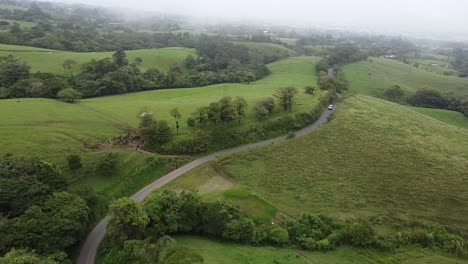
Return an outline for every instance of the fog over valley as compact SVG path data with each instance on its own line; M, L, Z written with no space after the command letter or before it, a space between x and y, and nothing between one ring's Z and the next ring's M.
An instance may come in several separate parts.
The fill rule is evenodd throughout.
M127 10L131 9L136 10L155 11L173 14L180 14L205 19L209 18L228 19L239 21L253 21L263 23L286 23L291 25L346 29L363 32L381 33L395 35L399 34L425 38L450 38L454 40L468 40L468 17L465 12L468 8L468 1L458 0L415 0L411 1L401 0L386 1L382 0L356 0L352 1L342 0L331 1L301 0L282 1L276 0L258 0L254 1L244 0L231 1L201 0L163 0L159 1L143 0L130 1L126 0L103 0L98 2L90 0L58 0L59 2L76 3L117 7Z

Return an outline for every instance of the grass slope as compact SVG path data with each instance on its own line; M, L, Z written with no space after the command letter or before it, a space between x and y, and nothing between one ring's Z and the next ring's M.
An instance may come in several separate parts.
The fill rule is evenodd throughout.
M401 86L407 92L411 93L422 88L429 88L437 90L443 93L453 92L459 95L468 95L468 79L451 76L445 76L425 71L394 60L379 58L372 58L369 60L363 61L344 66L344 71L347 78L350 83L351 90L374 96L382 96L384 89L396 84Z
M272 74L261 80L247 84L221 84L198 88L192 88L160 90L114 96L102 97L83 100L79 104L94 109L107 114L111 115L132 125L136 125L138 121L136 115L140 110L145 109L151 112L159 119L164 119L172 121L169 111L174 107L178 107L185 121L197 107L204 106L225 96L230 96L234 97L239 96L245 97L249 104L247 116L243 122L243 126L249 126L252 122L256 122L253 110L254 102L263 97L271 96L278 88L288 86L296 86L300 91L297 102L297 106L293 109L293 113L305 111L310 111L317 102L318 96L311 96L303 93L303 87L316 83L316 76L313 74L315 62L319 59L316 57L296 57L279 61L268 65L272 72ZM186 133L186 125L184 121L181 124L181 134ZM289 114L278 110L275 116L279 116Z
M253 50L257 53L261 54L266 57L276 57L274 56L284 57L293 56L295 52L283 46L276 44L272 43L260 42L246 42L236 41L235 44L239 45L243 45Z
M66 155L72 152L78 152L83 150L106 137L115 136L118 132L118 121L89 109L76 104L69 104L50 99L9 99L7 100L0 100L0 143L1 141L0 155L7 153L19 155L42 155L48 157Z
M463 115L463 114L459 112L441 109L426 108L414 107L413 110L422 114L426 115L443 122L448 124L462 128L468 129L468 118Z
M88 52L84 53L72 52L58 51L29 47L5 45L0 45L0 56L7 56L11 54L28 63L31 67L31 72L39 72L37 71L59 74L69 74L62 67L63 62L67 59L71 59L78 62L75 68L76 73L80 70L80 65L93 59L99 60L108 57L112 57L113 52ZM187 56L196 53L193 49L174 47L169 48L132 50L126 51L129 62L133 62L137 56L144 60L140 66L142 70L152 67L158 68L159 70L167 72L171 66L176 65L183 66L183 62Z
M288 59L268 65L272 71L271 75L259 81L249 84L224 84L198 88L162 90L88 99L75 104L70 104L48 99L34 99L0 100L0 140L1 144L0 155L7 153L52 156L59 156L74 151L84 151L90 146L107 138L118 135L123 122L133 125L138 124L137 113L145 107L159 119L165 119L173 123L169 111L175 107L179 108L185 121L197 107L206 105L227 95L233 96L244 96L250 104L246 119L241 124L246 127L256 121L252 110L255 100L272 94L279 87L293 85L301 89L306 86L317 82L313 73L314 64L319 58L305 57ZM317 102L318 96L310 96L301 92L298 97L298 104L293 113L311 110ZM186 135L190 132L183 121L181 125L181 136ZM275 117L287 114L278 110Z
M410 110L406 107L365 96L353 96L345 101L339 108L332 122L312 133L303 137L231 155L220 159L217 165L222 167L225 174L235 179L238 184L245 186L272 204L279 210L290 215L298 215L303 212L322 213L339 218L376 218L383 227L397 225L412 221L431 223L439 222L463 234L468 236L468 213L465 209L468 205L468 192L466 188L468 165L468 136L466 130L452 126Z
M346 264L387 263L400 264L404 263L409 264L435 264L444 263L446 264L467 263L462 260L456 258L439 255L429 250L419 249L413 249L410 251L400 251L393 254L386 254L370 250L366 250L346 247L342 247L330 252L310 252L287 248L261 247L255 247L229 243L209 240L204 238L185 236L176 237L177 245L195 249L204 259L204 263L209 264L221 263L226 264L246 264L250 263L263 264L279 263L284 264L328 264L337 263Z

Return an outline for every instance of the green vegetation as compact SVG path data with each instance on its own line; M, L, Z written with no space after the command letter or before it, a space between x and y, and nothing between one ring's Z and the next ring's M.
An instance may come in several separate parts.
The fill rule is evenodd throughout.
M446 60L424 59L412 59L408 61L415 67L429 72L430 72L442 75L451 76L458 76L458 71L454 69L449 67L445 67L445 65L450 65L450 62Z
M350 90L374 96L381 97L385 89L393 85L399 85L405 92L412 93L419 89L426 88L436 90L442 93L453 92L458 95L463 96L468 94L468 79L451 76L444 76L425 71L394 60L379 58L371 58L371 59L347 65L342 68L350 85Z
M282 42L292 46L295 46L298 40L297 38L277 38Z
M233 42L238 45L242 45L247 47L255 53L260 55L264 57L266 62L268 63L277 60L277 59L292 56L294 55L294 51L280 45L272 43L260 42L247 42L235 41L237 42Z
M463 114L459 112L441 109L426 108L414 107L416 108L411 108L415 111L433 118L448 124L462 128L468 129L468 118L463 115Z
M93 59L98 60L103 59L108 57L112 57L113 52L83 52L85 53L58 51L31 47L8 45L0 45L0 56L7 56L11 54L26 62L31 68L31 72L44 72L64 75L69 73L62 67L63 62L68 59L78 62L73 68L75 72L79 71L81 64L88 62ZM187 56L196 54L194 50L186 48L171 47L169 48L136 50L126 51L129 62L133 63L137 57L142 58L143 62L138 66L143 70L154 67L161 71L165 72L169 71L170 67L176 65L183 68L184 62Z
M178 245L193 249L201 255L207 264L223 263L230 264L245 263L268 264L272 263L293 264L302 264L341 263L345 264L360 263L389 263L434 264L445 263L450 264L463 263L460 259L448 256L439 255L427 249L421 249L415 248L410 251L404 250L398 251L393 254L382 253L373 250L352 248L348 247L341 247L334 251L328 252L314 252L285 248L263 247L256 247L225 242L211 240L204 238L188 236L175 236Z
M22 28L31 28L37 24L33 22L32 22L17 20L10 19L6 19L0 18L0 21L5 21L11 24L17 23ZM1 10L1 6L0 8Z
M241 96L245 98L250 106L240 127L245 128L257 121L253 107L256 101L272 94L279 88L289 84L298 87L304 87L315 83L316 79L312 72L317 58L311 57L298 57L276 62L269 65L272 74L261 80L248 84L222 84L199 88L164 90L137 93L115 96L86 99L74 104L69 104L49 99L10 99L0 101L0 124L0 138L3 143L0 154L10 153L20 154L26 151L32 155L39 154L47 157L68 155L70 150L80 152L98 145L107 139L119 135L121 129L128 125L136 127L138 123L137 113L144 109L151 113L160 120L167 120L170 124L174 123L170 112L176 105L183 117L187 118L199 107L207 104L224 96ZM310 111L316 104L320 94L312 96L300 92L297 97L297 103L291 114ZM182 119L180 123L179 137L185 137L193 133ZM290 114L277 110L271 118L277 118Z
M365 218L374 219L379 225L393 227L416 221L427 223L441 223L465 235L468 233L466 222L467 216L463 208L467 207L463 181L468 162L467 135L465 131L411 111L406 107L363 96L352 96L342 104L332 122L312 134L300 138L222 158L218 162L228 176L232 177L240 184L246 186L271 203L279 210L291 215L298 215L305 211L316 213L322 213L343 219ZM368 160L372 160L372 166L368 166Z

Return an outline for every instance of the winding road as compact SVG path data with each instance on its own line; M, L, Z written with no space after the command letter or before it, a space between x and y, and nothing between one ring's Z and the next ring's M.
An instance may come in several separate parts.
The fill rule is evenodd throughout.
M259 142L243 145L237 147L216 152L207 156L199 158L175 170L153 182L148 185L130 197L136 201L141 202L154 190L159 188L175 179L193 169L210 161L211 161L220 156L237 152L244 150L285 140L287 136L283 136ZM81 249L79 257L77 261L78 264L93 264L96 256L97 250L106 233L106 228L108 221L107 217L100 221L90 233ZM297 136L302 136L311 132L327 122L329 116L334 110L325 110L325 112L321 115L319 119L312 124L294 133ZM335 109L338 103L335 103Z

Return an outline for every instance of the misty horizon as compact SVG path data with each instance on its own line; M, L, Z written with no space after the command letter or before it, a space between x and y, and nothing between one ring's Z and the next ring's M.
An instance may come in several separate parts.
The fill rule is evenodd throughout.
M98 3L90 0L55 0L56 2L79 3L97 6L113 7L123 9L131 9L137 11L149 11L188 16L206 19L221 19L241 21L251 21L263 23L278 23L314 27L337 27L347 30L361 31L388 34L413 34L418 37L447 38L458 40L468 40L468 16L464 15L468 7L468 3L460 0L431 0L427 1L417 0L409 2L401 0L396 0L391 2L379 0L375 1L363 0L348 1L338 0L333 2L294 0L289 0L286 5L284 1L270 1L260 0L255 2L246 0L230 1L196 0L192 1L186 0L159 1L141 0L130 1L126 0L103 0Z

